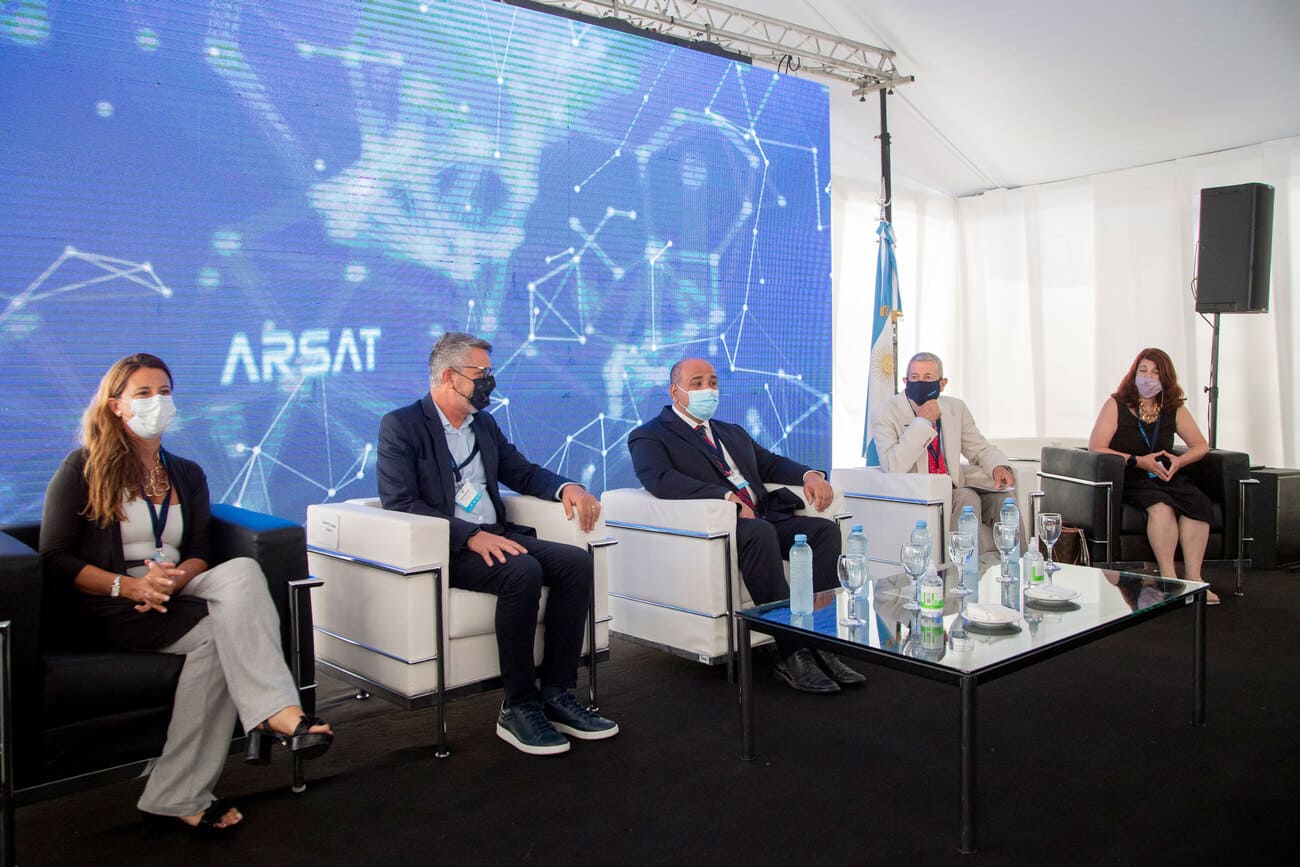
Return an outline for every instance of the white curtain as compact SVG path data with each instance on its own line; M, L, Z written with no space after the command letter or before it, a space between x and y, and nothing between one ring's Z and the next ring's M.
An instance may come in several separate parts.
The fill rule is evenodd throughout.
M1253 464L1300 467L1300 351L1300 305L1296 305L1293 263L1300 261L1300 137L1065 182L954 199L896 184L893 211L904 316L899 331L900 366L916 350L934 351L944 359L949 394L966 400L986 437L1087 437L1100 407L1141 347L1158 346L1172 355L1193 416L1208 437L1208 385L1212 330L1195 312L1192 291L1201 188L1259 181L1275 188L1269 313L1223 315L1220 329L1218 447L1249 452ZM876 189L837 181L834 189L835 323L834 465L860 465L875 256L874 230L879 217Z

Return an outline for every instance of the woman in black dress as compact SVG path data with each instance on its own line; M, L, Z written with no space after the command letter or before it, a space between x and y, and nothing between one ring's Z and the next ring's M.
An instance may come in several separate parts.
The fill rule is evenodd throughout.
M1104 403L1089 440L1090 451L1117 454L1126 459L1123 502L1147 511L1147 533L1161 576L1176 577L1174 552L1181 543L1186 580L1202 581L1201 568L1208 539L1212 505L1209 497L1179 470L1203 458L1210 448L1185 405L1185 398L1169 356L1163 350L1150 348L1140 351L1115 393ZM1188 448L1179 456L1171 452L1175 431ZM1207 594L1208 604L1219 604L1219 597L1210 590Z

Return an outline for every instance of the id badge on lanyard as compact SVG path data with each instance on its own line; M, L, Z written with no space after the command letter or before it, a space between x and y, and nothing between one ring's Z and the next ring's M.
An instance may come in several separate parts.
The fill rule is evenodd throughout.
M465 479L460 482L457 489L455 499L456 503L467 511L472 512L482 497L482 492L469 480Z

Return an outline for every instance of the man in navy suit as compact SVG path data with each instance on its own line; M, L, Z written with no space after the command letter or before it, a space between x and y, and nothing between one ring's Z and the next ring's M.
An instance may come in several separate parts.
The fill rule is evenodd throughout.
M771 452L757 443L742 427L713 419L719 400L718 380L712 365L702 358L687 358L675 363L670 372L670 404L655 418L630 433L628 443L637 477L648 492L661 499L725 499L737 505L737 558L743 580L753 600L760 604L790 597L782 563L797 534L805 534L813 550L815 590L837 587L836 564L841 551L840 531L832 519L792 514L804 504L790 491L767 492L764 484L802 485L806 499L819 513L828 507L834 494L823 473ZM788 639L778 641L777 677L797 690L824 694L838 692L841 686L862 684L864 677L831 654L791 644Z
M566 752L571 745L564 735L588 740L612 737L619 726L584 707L572 695L594 579L592 556L580 547L538 540L531 528L508 523L498 487L502 483L519 493L562 502L567 516L589 531L599 515L599 502L582 487L531 462L506 439L487 408L495 382L488 342L462 332L447 332L435 345L429 357L430 392L417 401L384 415L380 428L377 468L379 494L384 508L445 518L450 523L450 586L497 595L495 627L505 698L496 724L496 735L527 754L542 755ZM534 636L542 586L550 588L545 615L545 652L540 668L533 667Z

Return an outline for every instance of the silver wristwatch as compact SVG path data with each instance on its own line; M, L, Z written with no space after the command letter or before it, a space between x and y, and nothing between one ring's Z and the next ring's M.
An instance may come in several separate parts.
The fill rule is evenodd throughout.
M121 584L123 576L119 574L114 577L111 587L109 596L116 598L121 596Z

